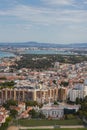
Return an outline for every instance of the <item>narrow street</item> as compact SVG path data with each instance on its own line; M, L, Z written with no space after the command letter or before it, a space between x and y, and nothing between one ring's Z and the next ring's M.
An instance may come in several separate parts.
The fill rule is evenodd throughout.
M61 128L86 128L82 125L78 125L76 126L42 126L30 127L25 127L19 126L19 129L23 130L22 129L24 130L31 129L48 129Z

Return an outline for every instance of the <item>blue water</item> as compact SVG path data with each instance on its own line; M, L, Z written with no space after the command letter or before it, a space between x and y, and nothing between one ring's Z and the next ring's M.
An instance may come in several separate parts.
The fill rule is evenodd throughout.
M16 56L12 53L0 51L0 58L9 57L13 57Z
M62 51L50 50L41 50L37 49L39 50L27 50L21 53L24 54L60 54L65 55L63 54L68 55L72 55L72 53L67 51L67 52ZM13 53L0 51L0 58L9 57L15 57L15 55Z
M39 50L29 50L22 52L25 54L64 54L69 55L67 54L72 55L72 53L70 52L59 51L53 50L41 50L37 49Z

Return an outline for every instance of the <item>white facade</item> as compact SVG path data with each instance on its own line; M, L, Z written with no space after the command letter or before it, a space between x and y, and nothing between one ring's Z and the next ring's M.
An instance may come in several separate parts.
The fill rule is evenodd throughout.
M85 85L84 90L84 97L87 96L87 85Z
M70 90L69 95L70 101L75 102L76 100L76 98L82 98L83 100L84 96L84 91L80 90Z
M64 109L57 106L45 106L41 109L42 113L47 117L45 118L50 118L48 117L55 119L59 119L63 118L64 114Z
M76 101L76 97L77 98L81 99L79 98L83 99L86 95L87 97L87 86L85 85L80 85L76 86L72 89L69 90L68 96L70 100L70 101L75 102Z

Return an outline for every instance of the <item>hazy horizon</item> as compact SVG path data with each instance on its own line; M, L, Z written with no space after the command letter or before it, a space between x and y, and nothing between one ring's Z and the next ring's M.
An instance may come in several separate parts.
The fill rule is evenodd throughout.
M0 42L0 44L15 44L20 43L18 44L27 43L27 44L30 43L43 44L43 43L46 44L55 44L64 45L77 44L87 44L87 42L83 43L82 42L78 43L56 43L44 42L31 41L22 41L16 42L18 41L14 42Z

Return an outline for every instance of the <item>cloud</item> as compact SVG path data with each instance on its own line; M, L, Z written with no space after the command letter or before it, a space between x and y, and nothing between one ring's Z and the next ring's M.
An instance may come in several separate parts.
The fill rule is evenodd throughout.
M20 0L0 0L0 7L4 9L6 9L10 7L13 7L19 3L18 1Z
M46 25L57 25L74 23L74 24L77 23L83 23L87 22L87 10L83 10L79 9L80 10L73 9L75 10L71 9L64 9L66 8L60 9L59 8L57 9L51 8L30 6L28 5L23 5L19 4L21 5L17 5L13 8L11 8L7 10L0 10L0 16L7 16L8 18L11 17L13 18L13 16L16 20L19 19L25 22L28 22L32 24L44 25L48 26ZM62 2L58 2L58 3L62 3L63 4L64 2L68 4L69 4L70 0L62 0ZM56 4L57 0L51 0L49 1L54 1ZM48 1L50 0L46 0Z
M72 5L74 2L74 0L40 0L46 4L53 5L58 5L61 6L59 5L63 6L68 5Z
M1 38L3 41L7 39L8 40L16 40L16 41L21 39L24 40L29 39L45 41L57 42L57 41L61 42L65 41L63 42L71 42L76 40L77 39L79 41L87 41L87 35L86 37L87 27L87 7L86 9L87 4L87 0L77 0L37 0L38 2L33 3L32 0L28 1L28 3L27 4L27 0L0 0L0 25L1 35L0 33Z
M15 28L19 29L19 31L22 27L22 30L28 30L32 28L32 25L30 24L15 24Z
M83 0L83 4L87 4L87 0Z
M83 9L87 8L87 0L78 0L80 1L76 0L39 0L45 5L49 7L47 8L63 8L61 9L65 8L69 8L70 10L70 8L77 9Z

